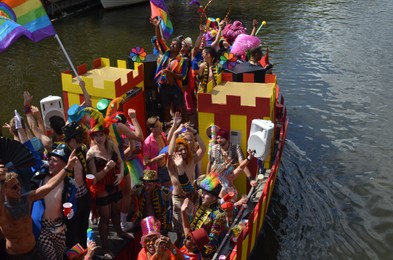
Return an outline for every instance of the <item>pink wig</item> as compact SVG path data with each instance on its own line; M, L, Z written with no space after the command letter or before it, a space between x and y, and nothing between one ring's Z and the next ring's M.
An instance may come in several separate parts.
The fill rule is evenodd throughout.
M232 44L238 35L245 33L246 33L247 29L244 27L240 21L234 21L233 24L227 24L223 30L222 33L223 37L227 39L228 43Z
M247 50L249 50L261 44L261 42L259 38L258 37L245 34L240 34L235 40L232 46L231 53L239 57L247 55L246 54Z

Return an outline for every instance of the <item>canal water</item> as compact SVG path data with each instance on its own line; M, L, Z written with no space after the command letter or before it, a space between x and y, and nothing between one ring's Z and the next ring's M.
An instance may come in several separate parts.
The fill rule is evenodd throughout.
M256 250L249 259L391 259L393 255L393 173L392 103L393 43L393 2L389 0L372 1L338 0L315 1L299 0L265 1L238 0L233 2L216 0L211 2L207 12L212 17L224 17L230 8L230 19L242 21L250 31L252 18L267 21L267 26L259 34L264 44L270 48L270 57L286 102L290 122L287 141L280 173L265 225ZM90 68L94 58L109 57L113 62L117 59L126 59L132 47L139 45L151 52L150 38L154 33L154 28L148 22L150 11L148 4L106 11L102 9L91 10L58 20L53 24L75 66L86 62ZM0 85L2 101L0 119L2 124L11 118L13 109L23 109L22 90L28 90L33 94L35 103L50 94L61 95L60 72L70 68L55 39L47 39L36 44L23 40L19 41L6 52L0 55ZM199 15L195 6L190 6L186 0L171 0L167 2L176 34L190 35L194 40L198 32Z

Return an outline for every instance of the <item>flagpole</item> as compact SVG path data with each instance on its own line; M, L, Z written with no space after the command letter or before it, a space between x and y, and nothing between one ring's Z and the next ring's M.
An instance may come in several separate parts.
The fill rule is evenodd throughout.
M70 59L67 52L64 47L58 35L59 34L55 34L55 38L56 38L61 48L69 63L72 69L78 80L79 81L81 81L81 77L80 79L79 75Z

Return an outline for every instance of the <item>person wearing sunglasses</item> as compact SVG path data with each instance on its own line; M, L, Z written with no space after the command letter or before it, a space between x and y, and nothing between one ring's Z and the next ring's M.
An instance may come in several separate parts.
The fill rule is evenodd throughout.
M149 216L153 216L161 222L161 233L166 233L172 229L172 216L171 197L171 193L168 188L162 186L158 183L158 179L157 172L153 170L144 170L143 176L141 178L142 184L135 186L132 192L132 202L134 206L134 214L131 219L137 226L141 224L141 221L145 218Z

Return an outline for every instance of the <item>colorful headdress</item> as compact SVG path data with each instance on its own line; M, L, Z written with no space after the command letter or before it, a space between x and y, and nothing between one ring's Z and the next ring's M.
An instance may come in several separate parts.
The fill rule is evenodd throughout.
M103 102L98 102L97 105L97 109L92 107L87 107L83 110L89 113L90 113L90 127L89 134L90 136L97 132L104 131L105 133L109 133L109 128L111 124L117 122L116 116L117 114L118 105L123 99L123 97L119 97L114 99L108 103L107 107L105 109L104 107L106 102L102 101L104 100L99 100ZM106 116L104 117L102 113L99 111L103 111L106 109Z
M220 183L218 176L218 173L212 172L208 174L207 174L205 178L200 182L199 187L203 190L210 193L215 196L218 197L221 190L222 186Z
M142 231L141 243L142 247L145 247L145 240L148 236L155 235L159 236L160 234L161 226L161 222L158 220L153 216L149 216L141 220L141 223L140 223Z

